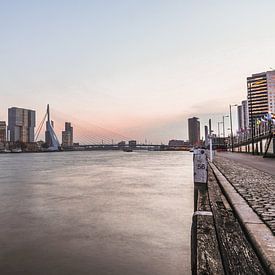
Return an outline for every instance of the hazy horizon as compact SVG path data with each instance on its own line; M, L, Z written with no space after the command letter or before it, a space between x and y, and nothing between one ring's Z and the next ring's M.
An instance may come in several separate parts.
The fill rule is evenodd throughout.
M71 121L75 128L85 128L85 121L140 140L148 139L152 142L167 142L170 138L187 139L187 118L193 116L201 117L201 130L210 117L214 119L214 130L224 114L228 114L228 105L237 103L246 98L246 77L252 74L268 70L275 67L275 32L271 31L275 23L273 12L275 8L275 1L239 1L235 3L230 1L161 1L63 1L0 1L0 22L1 26L0 65L0 120L7 120L7 108L14 106L35 109L37 113L37 126L42 118L48 102L53 109L53 120L55 111L59 112L60 122L67 120Z

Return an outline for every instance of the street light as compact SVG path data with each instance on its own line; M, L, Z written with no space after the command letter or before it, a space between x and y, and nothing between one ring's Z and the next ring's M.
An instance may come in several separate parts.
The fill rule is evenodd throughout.
M239 105L237 104L231 104L229 105L230 113L230 119L231 133L231 143L232 153L234 150L234 146L233 142L234 142L233 138L233 134L232 119L232 109L231 111L232 107L236 106L235 107Z
M223 115L223 136L225 139L225 127L224 118L228 118L230 116L228 115Z

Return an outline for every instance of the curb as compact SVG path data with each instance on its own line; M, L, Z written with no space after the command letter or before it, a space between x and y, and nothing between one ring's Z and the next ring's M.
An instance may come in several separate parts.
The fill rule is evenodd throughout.
M253 210L235 189L214 164L209 162L209 164L213 171L225 195L235 212L240 222L248 236L258 256L261 260L266 269L271 274L275 274L275 237L269 228L263 222Z

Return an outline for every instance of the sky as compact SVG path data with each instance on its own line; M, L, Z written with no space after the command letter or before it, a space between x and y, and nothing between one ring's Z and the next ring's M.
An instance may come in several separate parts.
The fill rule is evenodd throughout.
M0 0L0 120L7 120L7 109L12 106L35 109L37 113L37 125L42 120L48 102L51 106L53 121L59 117L60 126L66 120L71 121L75 129L88 129L93 132L93 124L132 138L150 141L154 143L166 142L170 139L187 139L187 118L193 116L200 117L202 129L209 117L213 119L214 131L218 123L229 111L229 104L235 104L246 98L246 77L254 73L265 71L275 67L275 0L256 0L194 0L190 1L120 0L76 1L66 0L22 0L6 1ZM236 127L236 111L233 107L234 127Z

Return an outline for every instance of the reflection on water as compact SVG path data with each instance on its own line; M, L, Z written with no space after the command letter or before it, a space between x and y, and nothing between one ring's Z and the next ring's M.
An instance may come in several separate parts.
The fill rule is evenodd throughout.
M190 153L178 152L108 152L76 152L29 154L14 154L0 155L0 274L151 274L190 274L190 230L193 201L192 168L192 157Z

